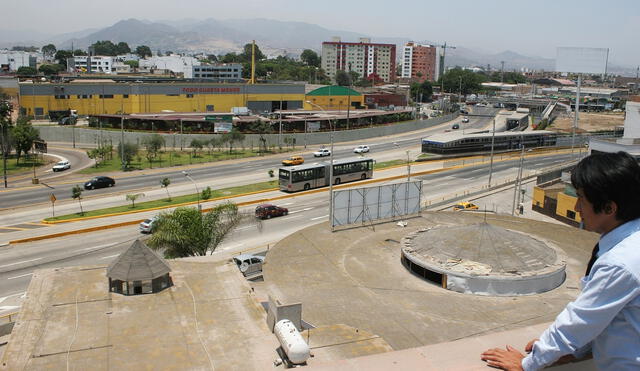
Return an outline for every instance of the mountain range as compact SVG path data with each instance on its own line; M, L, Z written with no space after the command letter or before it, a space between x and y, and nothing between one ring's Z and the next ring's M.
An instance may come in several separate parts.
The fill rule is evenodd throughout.
M59 49L86 48L98 40L125 41L134 49L137 45L147 45L154 51L188 53L202 52L217 55L241 51L245 44L254 39L265 55L298 55L305 49L312 49L320 53L322 41L329 41L336 35L344 41L355 42L364 37L370 38L372 42L396 44L398 55L409 38L375 37L354 32L328 29L315 24L265 19L237 19L221 20L210 18L205 20L189 19L152 21L135 19L122 20L108 27L97 29L90 29L52 36L30 31L20 31L0 30L0 47L9 47L15 45L32 45L41 46L52 42ZM494 69L499 69L503 60L505 70L519 70L523 68L542 70L553 70L556 60L522 55L510 50L495 54L488 54L459 46L454 49L446 49L446 66L490 66ZM621 73L625 68L609 65L610 72ZM427 40L412 40L422 44L435 44Z

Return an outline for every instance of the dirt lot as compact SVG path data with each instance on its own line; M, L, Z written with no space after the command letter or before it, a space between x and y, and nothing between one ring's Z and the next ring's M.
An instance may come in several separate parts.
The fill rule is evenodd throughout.
M601 130L612 130L617 126L624 126L624 113L593 113L579 112L578 132L589 132ZM562 115L556 118L547 130L552 130L562 132L570 132L572 127L574 118L573 119L573 113L570 115Z

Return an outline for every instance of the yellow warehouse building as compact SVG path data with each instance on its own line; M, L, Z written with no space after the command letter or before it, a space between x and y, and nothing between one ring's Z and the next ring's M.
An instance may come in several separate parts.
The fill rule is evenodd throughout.
M49 111L76 110L79 115L92 115L129 113L150 113L167 111L182 112L231 112L233 107L246 107L255 112L271 112L277 109L289 110L302 108L305 97L305 86L301 84L232 84L193 82L127 82L83 80L61 83L41 83L25 82L19 83L19 98L21 114L38 118L44 118L48 116Z

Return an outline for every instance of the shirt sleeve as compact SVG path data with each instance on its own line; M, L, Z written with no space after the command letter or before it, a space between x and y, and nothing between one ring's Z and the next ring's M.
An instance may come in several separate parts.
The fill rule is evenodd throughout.
M640 286L633 275L625 269L619 266L599 264L595 265L590 279L586 282L582 292L574 302L568 304L558 316L552 325L544 331L539 340L534 345L532 352L522 360L523 370L536 370L551 364L564 355L573 354L584 349L596 337L603 331L627 303L640 294Z

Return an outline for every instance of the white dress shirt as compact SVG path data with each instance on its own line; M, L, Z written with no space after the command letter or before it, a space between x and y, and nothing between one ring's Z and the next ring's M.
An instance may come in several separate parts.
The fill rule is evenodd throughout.
M571 354L579 357L592 352L595 364L599 370L640 370L640 219L636 219L619 226L600 238L598 257L589 275L582 278L582 292L574 302L569 303L548 329L543 332L539 341L535 343L532 352L523 359L522 364L524 370L537 370L553 363L564 355Z

